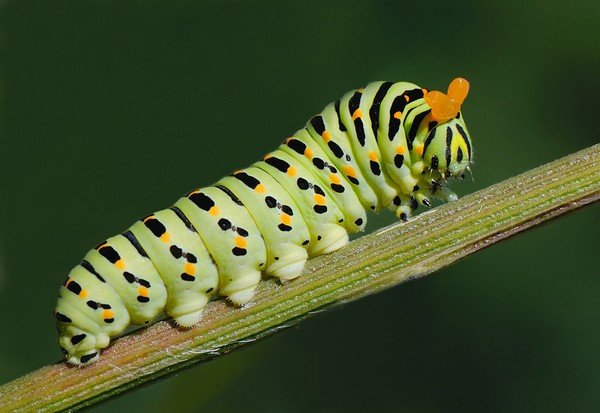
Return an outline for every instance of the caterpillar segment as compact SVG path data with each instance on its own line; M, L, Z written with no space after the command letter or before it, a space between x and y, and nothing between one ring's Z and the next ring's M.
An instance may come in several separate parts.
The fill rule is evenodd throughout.
M200 321L205 304L216 295L225 296L236 306L250 302L263 273L285 282L300 276L308 257L336 251L348 242L348 233L362 231L366 224L366 211L393 210L400 219L407 221L419 205L430 206L434 197L448 202L457 198L447 187L448 179L464 177L473 157L472 143L459 108L468 94L469 83L459 77L451 82L447 92L430 91L408 82L375 82L347 93L311 118L306 125L259 161L220 180L213 185L191 191L170 207L142 218L122 234L109 238L88 252L80 264L73 268L60 290L54 313L57 320L60 346L70 364L87 365L99 359L100 350L108 346L111 338L123 332L129 324L149 324L162 312L172 317L178 326L191 327Z

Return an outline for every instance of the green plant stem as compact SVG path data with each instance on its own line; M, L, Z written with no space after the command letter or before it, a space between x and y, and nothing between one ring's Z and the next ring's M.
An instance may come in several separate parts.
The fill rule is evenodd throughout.
M167 320L117 339L112 346L104 351L99 362L87 368L70 367L61 362L41 368L0 387L0 411L49 411L72 410L90 405L189 366L220 356L239 346L273 333L331 305L351 301L363 296L433 272L470 254L517 233L600 199L600 143L589 148L540 167L423 214L405 224L395 224L355 241L336 253L311 259L301 279L282 285L272 280L262 282L253 303L241 309L229 306L222 299L208 304L201 324L190 330L177 329Z

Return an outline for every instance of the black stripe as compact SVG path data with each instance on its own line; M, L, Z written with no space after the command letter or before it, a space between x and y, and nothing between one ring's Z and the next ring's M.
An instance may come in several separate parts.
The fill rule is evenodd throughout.
M437 130L433 129L428 133L428 135L425 141L423 149L423 157L428 147L434 138L435 136L436 131Z
M470 161L472 156L471 149L471 148L468 137L466 133L462 127L458 124L456 126L457 130L459 133L463 138L467 146L467 151L469 159Z
M379 125L379 112L381 103L385 97L387 93L393 84L392 82L384 82L380 87L377 92L375 96L371 107L369 111L369 114L372 126L372 129L376 139L377 139L377 132Z
M233 202L240 206L244 206L243 202L228 188L225 186L221 185L217 185L215 186L224 192L231 198Z
M447 169L450 165L451 159L451 144L453 135L452 131L450 127L447 128L446 145L445 157L446 159L446 167Z
M144 220L144 225L157 237L159 237L166 233L166 227L156 218L150 218L145 221ZM106 248L101 248L100 253L101 251Z
M388 137L391 142L394 138L394 137L398 131L400 126L400 119L396 119L393 115L397 112L401 112L403 109L406 103L402 96L397 96L392 103L390 110L390 119L388 127Z
M130 241L130 242L141 256L145 257L149 257L148 256L146 252L141 245L135 236L131 231L127 231L122 234L122 235Z
M289 147L297 153L301 155L304 155L307 146L301 141L297 139L291 139L287 141L287 146Z
M322 135L322 134L325 130L325 126L321 115L317 115L310 119L310 123L318 134L318 135Z
M108 245L103 245L98 251L101 255L114 264L115 263L121 258L119 254L112 246Z
M339 130L344 132L348 130L347 129L343 123L341 118L340 111L340 99L337 99L335 103L335 109L338 120L338 122Z
M197 232L197 231L193 225L185 215L179 208L174 206L170 208L185 225L189 230L193 232Z
M95 276L102 282L106 283L105 279L101 276L87 260L82 260L80 264L80 265Z
M407 137L407 145L409 150L412 150L412 144L415 138L419 128L423 120L430 112L430 110L428 110L418 114L415 116Z

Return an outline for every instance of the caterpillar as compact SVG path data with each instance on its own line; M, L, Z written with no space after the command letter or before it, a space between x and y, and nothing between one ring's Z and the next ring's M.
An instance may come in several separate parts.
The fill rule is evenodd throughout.
M220 180L213 185L193 190L182 197L171 207L146 216L122 233L107 239L89 251L60 288L54 314L57 320L60 347L70 365L87 365L99 359L100 351L108 346L111 338L123 332L129 324L146 325L164 311L179 326L186 328L197 324L208 301L219 294L238 307L249 302L263 274L285 281L299 277L308 257L333 252L348 243L348 233L362 231L366 223L366 211L395 210L398 219L407 221L418 205L431 206L432 196L445 201L458 198L445 185L450 178L463 178L473 158L471 140L460 110L469 90L469 82L457 77L450 83L447 93L428 90L407 82L374 82L345 94L309 120L306 125L259 161Z

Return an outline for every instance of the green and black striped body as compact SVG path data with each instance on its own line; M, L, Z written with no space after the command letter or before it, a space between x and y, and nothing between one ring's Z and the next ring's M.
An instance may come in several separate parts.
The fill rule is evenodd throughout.
M425 89L409 83L375 82L348 93L326 107L278 148L254 164L223 178L213 185L191 191L169 208L154 213L136 222L122 234L110 238L90 251L72 271L60 290L55 312L58 322L60 346L71 364L88 364L98 359L100 349L108 346L110 338L120 333L130 324L148 324L164 311L183 327L191 327L201 319L203 308L210 299L218 295L226 297L237 306L250 302L262 274L288 281L299 276L308 257L336 251L348 242L348 233L362 231L366 223L366 211L392 210L405 221L419 204L430 206L431 196L450 201L456 196L444 186L448 177L462 176L472 160L471 142L460 111L450 119L441 121L432 114L434 103L428 104Z

